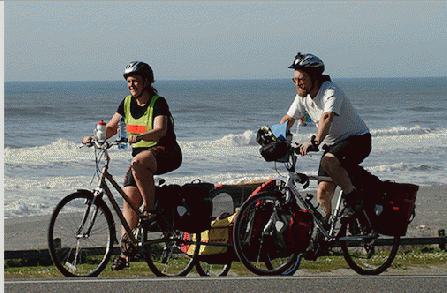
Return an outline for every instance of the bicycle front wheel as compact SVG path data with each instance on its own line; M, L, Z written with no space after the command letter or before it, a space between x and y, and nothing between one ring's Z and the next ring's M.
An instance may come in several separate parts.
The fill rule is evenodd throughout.
M272 215L274 206L279 209L283 207L282 195L278 193L263 192L254 196L244 203L237 215L234 225L234 248L239 258L246 268L258 275L278 275L283 273L295 263L297 258L297 254L288 253L284 250L279 250L274 244L271 228L268 228L268 223Z
M372 233L367 234L361 231L361 226L357 218L352 218L342 224L340 234L340 243L346 261L351 269L362 275L377 275L383 272L390 267L395 257L399 247L400 241L400 237L396 236L386 236L373 231Z
M148 243L144 246L145 259L152 272L157 276L162 277L169 276L167 277L185 276L189 273L196 263L197 258L200 248L200 233L190 233L173 230L175 231L161 232L154 232L148 233Z
M105 203L102 201L92 202L94 197L92 193L88 191L79 191L65 197L56 207L51 218L48 233L48 245L50 254L55 265L63 275L67 277L96 276L105 268L111 256L113 243L115 236L115 232L112 214Z

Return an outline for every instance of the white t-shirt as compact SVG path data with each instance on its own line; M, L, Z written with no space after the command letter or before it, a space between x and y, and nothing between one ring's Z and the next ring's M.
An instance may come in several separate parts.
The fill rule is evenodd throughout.
M312 121L318 124L319 121L322 114L326 112L334 112L335 114L331 127L324 141L326 144L330 145L342 140L352 135L360 135L369 133L369 129L364 122L355 111L354 108L341 89L337 85L330 81L325 81L321 86L316 97L312 99L309 94L307 97L301 97L296 95L294 101L288 110L287 115L297 120L304 116L307 111Z

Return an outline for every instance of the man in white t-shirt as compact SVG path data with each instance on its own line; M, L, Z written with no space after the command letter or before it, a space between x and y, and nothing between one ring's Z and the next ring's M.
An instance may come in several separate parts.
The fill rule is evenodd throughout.
M295 69L293 81L296 86L297 94L286 115L282 118L280 123L288 122L288 128L292 127L293 123L308 113L311 119L317 124L318 128L316 136L312 136L311 141L298 145L301 154L305 155L310 151L318 151L319 144L325 142L325 151L321 159L318 174L320 176L330 176L334 182L322 181L318 183L318 201L326 213L326 220L330 215L332 209L331 202L337 184L342 188L345 200L352 209L350 214L361 212L362 201L352 183L347 172L351 166L358 166L371 152L371 136L367 127L341 89L333 83L328 75L322 75L325 67L323 61L311 54L305 54L298 52L293 63L289 68Z

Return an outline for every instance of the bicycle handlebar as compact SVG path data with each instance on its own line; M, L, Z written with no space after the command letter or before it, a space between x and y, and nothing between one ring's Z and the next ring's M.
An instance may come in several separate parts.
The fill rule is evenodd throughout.
M81 145L80 147L90 147L94 146L95 148L102 149L108 149L115 145L117 145L123 143L128 143L127 139L123 138L122 137L119 141L118 139L114 141L110 142L106 140L102 141L96 140L98 139L93 138L93 139L86 143Z

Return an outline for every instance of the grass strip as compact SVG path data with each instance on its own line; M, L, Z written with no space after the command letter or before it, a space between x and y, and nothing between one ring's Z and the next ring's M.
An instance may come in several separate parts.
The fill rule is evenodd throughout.
M436 267L441 267L447 272L447 252L434 247L407 247L401 248L393 262L391 269L402 270L408 270L415 267L423 268ZM4 274L4 278L54 278L63 277L56 267L48 262L42 263L31 260L22 260L9 260L5 261ZM327 272L343 269L350 269L342 255L331 254L328 256L321 256L315 261L302 261L299 269L305 271L314 273ZM110 267L112 260L99 277L114 278L155 277L145 262L140 261L131 263L131 267L120 271L112 271ZM247 276L254 275L244 267L241 262L233 262L228 276ZM188 276L198 276L197 272L193 269Z

